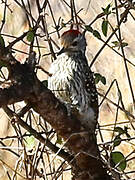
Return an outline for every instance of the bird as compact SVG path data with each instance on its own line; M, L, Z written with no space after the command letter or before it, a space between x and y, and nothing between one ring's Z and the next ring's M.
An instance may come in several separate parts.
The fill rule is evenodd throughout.
M49 70L49 74L51 74L51 75L48 79L48 87L55 95L60 101L66 105L69 116L73 111L75 113L82 125L83 126L90 131L95 131L96 126L99 112L98 103L98 98L97 91L94 78L94 74L91 70L88 64L88 62L85 54L86 52L86 48L87 44L86 41L85 34L76 29L72 29L65 31L61 36L61 44L62 48L61 49L57 54L57 58L52 63Z

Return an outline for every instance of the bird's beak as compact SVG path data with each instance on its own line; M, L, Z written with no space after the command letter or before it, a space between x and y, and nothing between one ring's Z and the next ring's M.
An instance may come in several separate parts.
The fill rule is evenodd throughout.
M60 55L65 52L65 48L64 47L56 54L59 55Z

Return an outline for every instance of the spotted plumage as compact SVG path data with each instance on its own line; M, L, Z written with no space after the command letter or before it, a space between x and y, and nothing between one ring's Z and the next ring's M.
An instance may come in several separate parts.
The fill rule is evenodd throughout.
M61 51L58 54L57 58L51 65L49 72L49 73L53 75L48 79L48 84L49 90L50 88L58 99L59 99L67 105L68 109L75 110L78 115L79 119L83 125L89 129L94 129L96 125L97 121L98 113L98 102L97 91L96 89L92 71L90 69L85 55L86 45L86 41L84 35L79 32L80 31L74 30L69 30L64 33L61 37L61 41L62 47Z

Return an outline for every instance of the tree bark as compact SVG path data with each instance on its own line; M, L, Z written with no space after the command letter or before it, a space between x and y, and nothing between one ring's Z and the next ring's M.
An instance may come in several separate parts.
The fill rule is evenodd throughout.
M74 114L68 115L66 107L55 97L53 93L44 86L42 82L39 81L37 77L31 64L27 63L21 64L15 60L13 56L10 54L7 56L1 54L1 60L8 62L9 78L10 82L9 87L3 88L0 89L0 107L24 100L24 101L29 103L35 111L41 115L56 131L65 141L67 146L70 151L74 156L73 160L70 163L73 168L73 180L110 180L111 178L107 173L107 169L105 168L100 156L100 153L97 145L96 138L95 134L91 134L87 131L82 126L77 118ZM36 54L32 54L33 59Z

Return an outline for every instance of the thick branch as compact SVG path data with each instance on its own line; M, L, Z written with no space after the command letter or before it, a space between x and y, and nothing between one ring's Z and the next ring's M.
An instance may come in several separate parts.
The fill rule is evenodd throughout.
M105 168L103 168L103 164L100 158L100 154L97 146L95 134L91 134L84 129L81 125L80 122L74 114L68 116L66 107L55 97L53 93L44 86L37 78L34 72L33 68L33 64L29 62L22 65L16 61L14 59L11 55L4 57L1 56L2 61L8 57L10 62L12 62L8 64L9 74L9 78L11 81L11 86L5 89L0 89L0 106L2 106L17 102L23 100L28 102L32 106L34 110L42 116L56 131L66 141L66 145L71 151L75 156L73 164L73 173L74 171L73 179L76 180L93 180L91 179L97 180L102 179L107 180L111 178L108 176ZM20 123L21 127L23 125Z
M62 136L67 143L66 144L68 147L70 149L75 153L76 157L75 159L76 161L77 172L75 172L75 178L73 179L79 180L83 179L83 180L87 179L87 180L91 179L89 176L90 173L94 178L95 179L99 179L101 180L101 176L104 179L110 179L110 178L107 174L105 169L103 168L103 164L100 159L100 154L97 146L96 139L94 134L90 134L81 126L80 121L79 122L73 114L71 117L68 116L67 111L64 105L59 102L59 100L57 100L52 92L44 87L41 82L37 80L36 84L37 88L37 92L35 92L35 96L30 97L27 101L33 105L33 109L41 115L47 122L51 124L52 127L56 130L58 134ZM85 170L85 174L81 174L84 173Z

